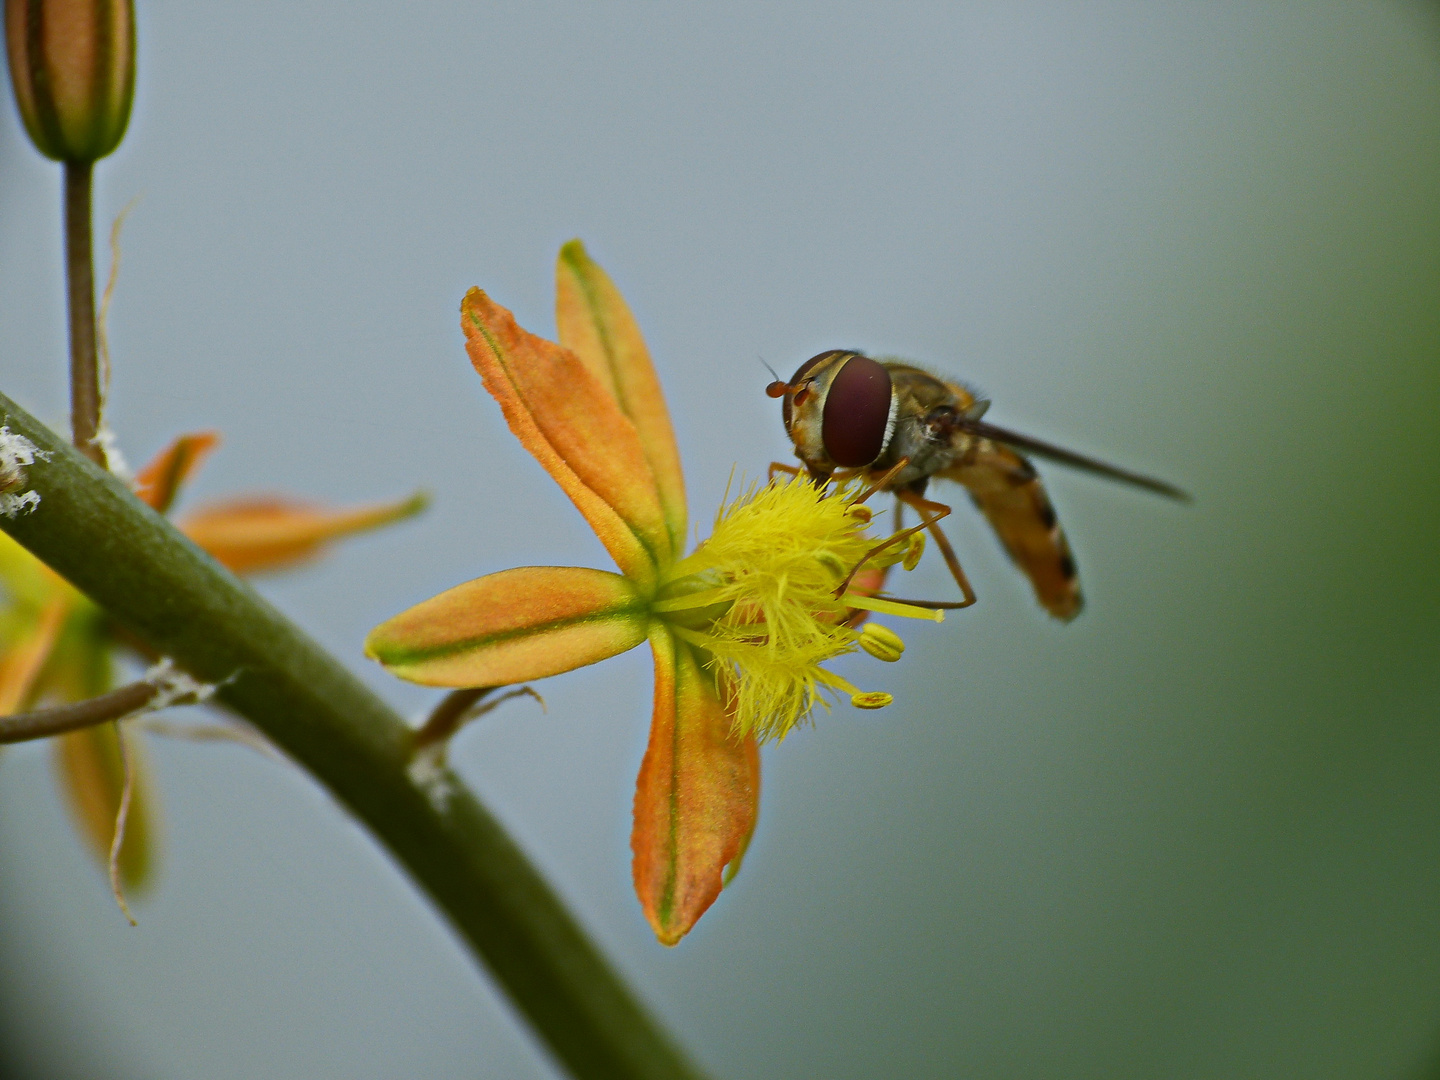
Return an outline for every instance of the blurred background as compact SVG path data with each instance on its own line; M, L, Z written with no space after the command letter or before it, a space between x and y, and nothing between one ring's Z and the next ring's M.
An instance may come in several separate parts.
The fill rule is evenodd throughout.
M878 714L841 707L767 752L761 825L742 874L677 950L655 944L629 886L629 804L648 725L650 661L642 651L543 683L549 713L516 701L459 738L453 757L655 1011L716 1077L1421 1077L1440 1066L1440 8L1408 2L1213 4L736 3L713 7L512 3L140 4L139 89L129 136L97 170L97 237L133 197L112 317L113 424L133 464L185 429L225 433L185 505L239 491L284 490L342 503L432 490L426 517L349 544L321 566L262 582L263 591L410 715L437 696L389 679L360 655L366 629L420 599L479 574L526 563L608 565L580 516L511 437L463 355L456 308L466 286L481 284L537 333L553 334L553 256L579 235L634 305L670 398L701 536L729 478L790 455L760 356L784 373L824 347L902 354L981 387L996 422L1178 482L1197 495L1188 508L1052 467L1042 468L1080 565L1089 607L1071 626L1049 621L956 488L951 534L982 600L937 628L911 627L903 663L845 662L841 672L898 700ZM304 774L239 747L150 741L164 812L162 875L129 928L71 829L44 746L13 748L0 761L0 1037L14 1076L552 1078L556 1071L459 943L385 856ZM0 389L61 428L66 418L58 167L33 152L9 103L0 109ZM949 579L933 556L906 584L906 595L948 595Z

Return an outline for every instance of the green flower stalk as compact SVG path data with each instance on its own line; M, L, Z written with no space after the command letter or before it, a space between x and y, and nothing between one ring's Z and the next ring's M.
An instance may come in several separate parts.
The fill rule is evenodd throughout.
M69 321L72 442L92 460L104 467L106 456L101 442L103 397L98 365L93 270L92 206L92 163L114 151L123 137L130 117L135 77L135 25L133 0L5 0L6 49L19 110L27 132L42 154L64 163L64 228Z

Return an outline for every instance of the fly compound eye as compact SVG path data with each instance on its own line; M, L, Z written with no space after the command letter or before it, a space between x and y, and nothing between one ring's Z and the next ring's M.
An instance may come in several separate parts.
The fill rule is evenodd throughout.
M843 362L831 380L824 403L821 433L826 452L840 467L855 468L869 465L879 457L886 444L892 409L892 384L890 374L881 364L866 356L855 354Z

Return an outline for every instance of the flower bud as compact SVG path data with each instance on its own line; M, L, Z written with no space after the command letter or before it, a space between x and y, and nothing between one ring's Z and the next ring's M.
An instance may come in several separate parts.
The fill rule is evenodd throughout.
M905 649L904 641L892 630L885 626L870 622L861 630L858 640L859 646L872 656L886 662L894 662L899 660Z
M133 95L135 62L134 0L5 0L5 28L8 55L17 104L27 131L40 152L53 159L74 162L94 161L115 150L127 127Z

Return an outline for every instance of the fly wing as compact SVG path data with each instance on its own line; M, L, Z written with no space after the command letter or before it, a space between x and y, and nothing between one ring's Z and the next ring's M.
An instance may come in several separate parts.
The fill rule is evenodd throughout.
M1075 562L1047 495L1031 463L1015 450L987 439L980 439L962 461L937 475L963 484L996 533L1009 556L1029 579L1040 603L1053 617L1067 621L1079 613L1083 604Z

